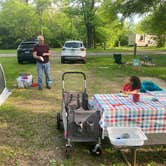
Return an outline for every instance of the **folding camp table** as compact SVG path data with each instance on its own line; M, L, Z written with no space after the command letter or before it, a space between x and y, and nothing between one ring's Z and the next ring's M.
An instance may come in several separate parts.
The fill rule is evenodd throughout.
M123 96L120 94L98 94L94 95L92 100L91 102L93 109L98 110L100 110L101 114L101 116L100 125L103 130L102 138L103 136L103 138L108 136L107 131L107 127L140 127L144 133L145 133L148 138L149 139L145 142L145 146L161 145L166 144L166 94L165 90L160 92L155 92L140 94L140 102L136 103L132 101L132 96ZM134 156L133 160L132 165L135 165L136 159L136 151L139 147L128 147L128 148L132 149L132 152ZM122 147L118 149L122 149L126 147ZM125 155L123 155L125 158L126 159Z
M147 148L153 146L166 146L166 133L160 134L162 133L156 133L154 134L147 134L145 135L149 138L147 139L149 140L145 141L144 146L138 147L120 147L112 146L116 149L121 153L124 160L128 166L136 166L137 156L137 151L141 148ZM131 161L129 161L124 151L123 150L125 149L130 149L132 154L132 158Z

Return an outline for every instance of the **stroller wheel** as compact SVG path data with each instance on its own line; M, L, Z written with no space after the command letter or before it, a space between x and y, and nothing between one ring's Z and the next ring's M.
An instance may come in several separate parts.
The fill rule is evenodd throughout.
M96 146L91 146L89 149L90 153L94 156L101 156L102 152L102 151L101 147L97 147L96 149Z
M57 129L59 129L60 131L61 125L61 117L59 112L57 115Z
M71 148L72 147L68 146L66 148L66 158L69 159L70 158Z

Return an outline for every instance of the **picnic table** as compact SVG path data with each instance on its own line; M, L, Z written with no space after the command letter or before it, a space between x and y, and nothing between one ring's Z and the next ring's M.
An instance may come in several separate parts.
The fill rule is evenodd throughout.
M90 104L92 105L93 109L100 111L101 113L100 125L103 130L103 138L108 135L107 131L107 127L140 127L146 135L148 138L144 145L146 146L159 145L165 145L166 143L166 91L160 91L156 92L140 93L140 101L138 102L133 102L132 97L131 95L127 96L124 96L118 93L119 94L98 94L94 95L92 100ZM135 148L131 148L133 154L133 158L132 165L136 165L136 152L139 147L133 147ZM124 153L122 153L125 160L128 164L129 166L129 163Z

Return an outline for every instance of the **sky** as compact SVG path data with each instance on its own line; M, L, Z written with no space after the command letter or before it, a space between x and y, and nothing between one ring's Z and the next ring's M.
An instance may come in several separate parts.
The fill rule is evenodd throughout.
M134 24L136 24L141 21L144 17L139 15L135 15L132 20L133 20Z

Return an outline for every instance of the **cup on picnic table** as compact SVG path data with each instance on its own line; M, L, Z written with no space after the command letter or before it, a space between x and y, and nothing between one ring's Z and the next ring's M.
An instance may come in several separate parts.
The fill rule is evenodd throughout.
M140 100L140 94L136 93L137 94L133 94L133 101L135 102L139 102Z

